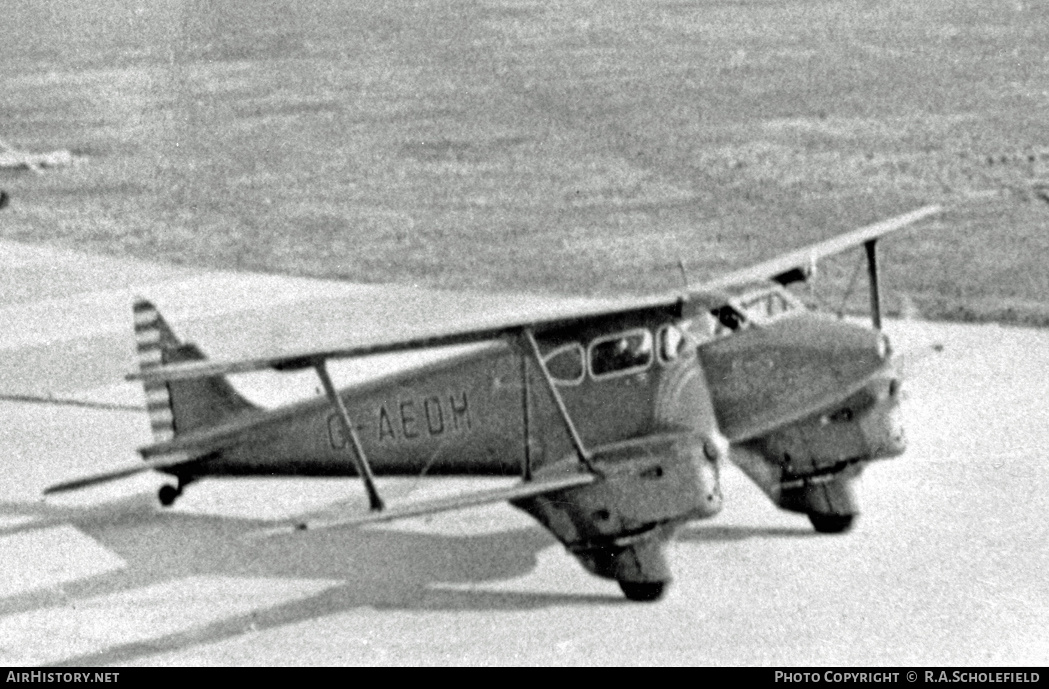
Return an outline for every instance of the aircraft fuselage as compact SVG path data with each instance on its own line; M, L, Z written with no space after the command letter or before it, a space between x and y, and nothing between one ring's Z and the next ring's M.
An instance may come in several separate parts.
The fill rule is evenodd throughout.
M368 460L377 475L419 474L524 475L571 455L574 449L541 373L529 354L507 343L491 343L340 392ZM663 312L643 312L583 329L538 334L539 347L584 445L607 445L664 430L709 429L713 415L694 347L685 347L685 333ZM208 474L357 475L352 448L328 399L320 396L273 412L257 410L242 412L234 422L245 424L242 433L226 438L213 457L199 467ZM193 430L179 438L188 442Z

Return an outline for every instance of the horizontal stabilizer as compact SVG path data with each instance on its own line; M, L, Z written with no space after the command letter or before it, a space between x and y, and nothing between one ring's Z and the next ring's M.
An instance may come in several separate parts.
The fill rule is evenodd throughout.
M299 531L349 527L438 513L498 502L517 500L585 485L592 483L598 478L594 475L585 473L523 482L508 487L392 506L386 509L342 518L301 522L262 531L259 535L268 536L284 534Z
M121 479L144 471L165 469L192 461L194 458L184 454L172 454L141 462L111 471L88 476L48 486L43 492L45 495L76 490L99 484Z

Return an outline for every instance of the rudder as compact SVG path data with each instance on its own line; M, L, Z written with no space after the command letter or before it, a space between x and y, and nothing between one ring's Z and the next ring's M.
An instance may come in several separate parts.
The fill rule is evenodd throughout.
M221 419L258 408L242 397L222 375L205 378L164 382L146 380L143 384L151 427L155 441L159 443L173 440L177 435L191 430L216 424ZM143 372L159 366L207 359L205 355L194 344L181 342L151 301L139 298L133 305L134 325L139 368Z

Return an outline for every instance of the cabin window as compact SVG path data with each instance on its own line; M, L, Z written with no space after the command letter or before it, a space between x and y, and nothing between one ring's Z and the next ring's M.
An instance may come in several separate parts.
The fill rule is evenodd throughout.
M549 374L556 383L569 385L581 383L585 375L584 348L579 343L571 343L557 348L546 355L543 360Z
M745 321L764 324L787 317L793 313L806 310L804 303L788 291L777 285L770 285L748 291L733 299L732 303L738 312L743 315Z
M686 337L683 331L675 325L667 325L659 330L657 337L659 358L662 362L667 363L675 361L684 353L686 345Z
M642 370L650 366L653 358L652 334L647 330L637 329L617 335L596 340L590 346L590 372L596 379L616 375L624 375Z
M740 302L743 310L750 317L760 320L773 320L777 317L794 309L794 307L781 292L774 290L763 291L752 296L740 298Z

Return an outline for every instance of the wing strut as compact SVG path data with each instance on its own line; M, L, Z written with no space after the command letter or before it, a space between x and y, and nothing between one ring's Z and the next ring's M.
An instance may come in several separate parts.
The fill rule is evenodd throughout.
M554 381L543 360L537 343L531 328L525 328L522 332L529 346L533 357L553 398L568 431L572 443L580 460L591 473L598 474L592 463L592 455L583 443L581 438L555 385Z
M879 331L882 327L879 287L879 281L877 261L877 252L876 248L877 238L868 240L864 244L867 258L869 283L870 301L871 314L873 327Z
M319 359L314 366L329 399L335 407L345 435L352 443L352 457L367 491L371 510L377 512L382 511L385 506L377 491L371 469L345 404L337 392L328 373L325 359Z

